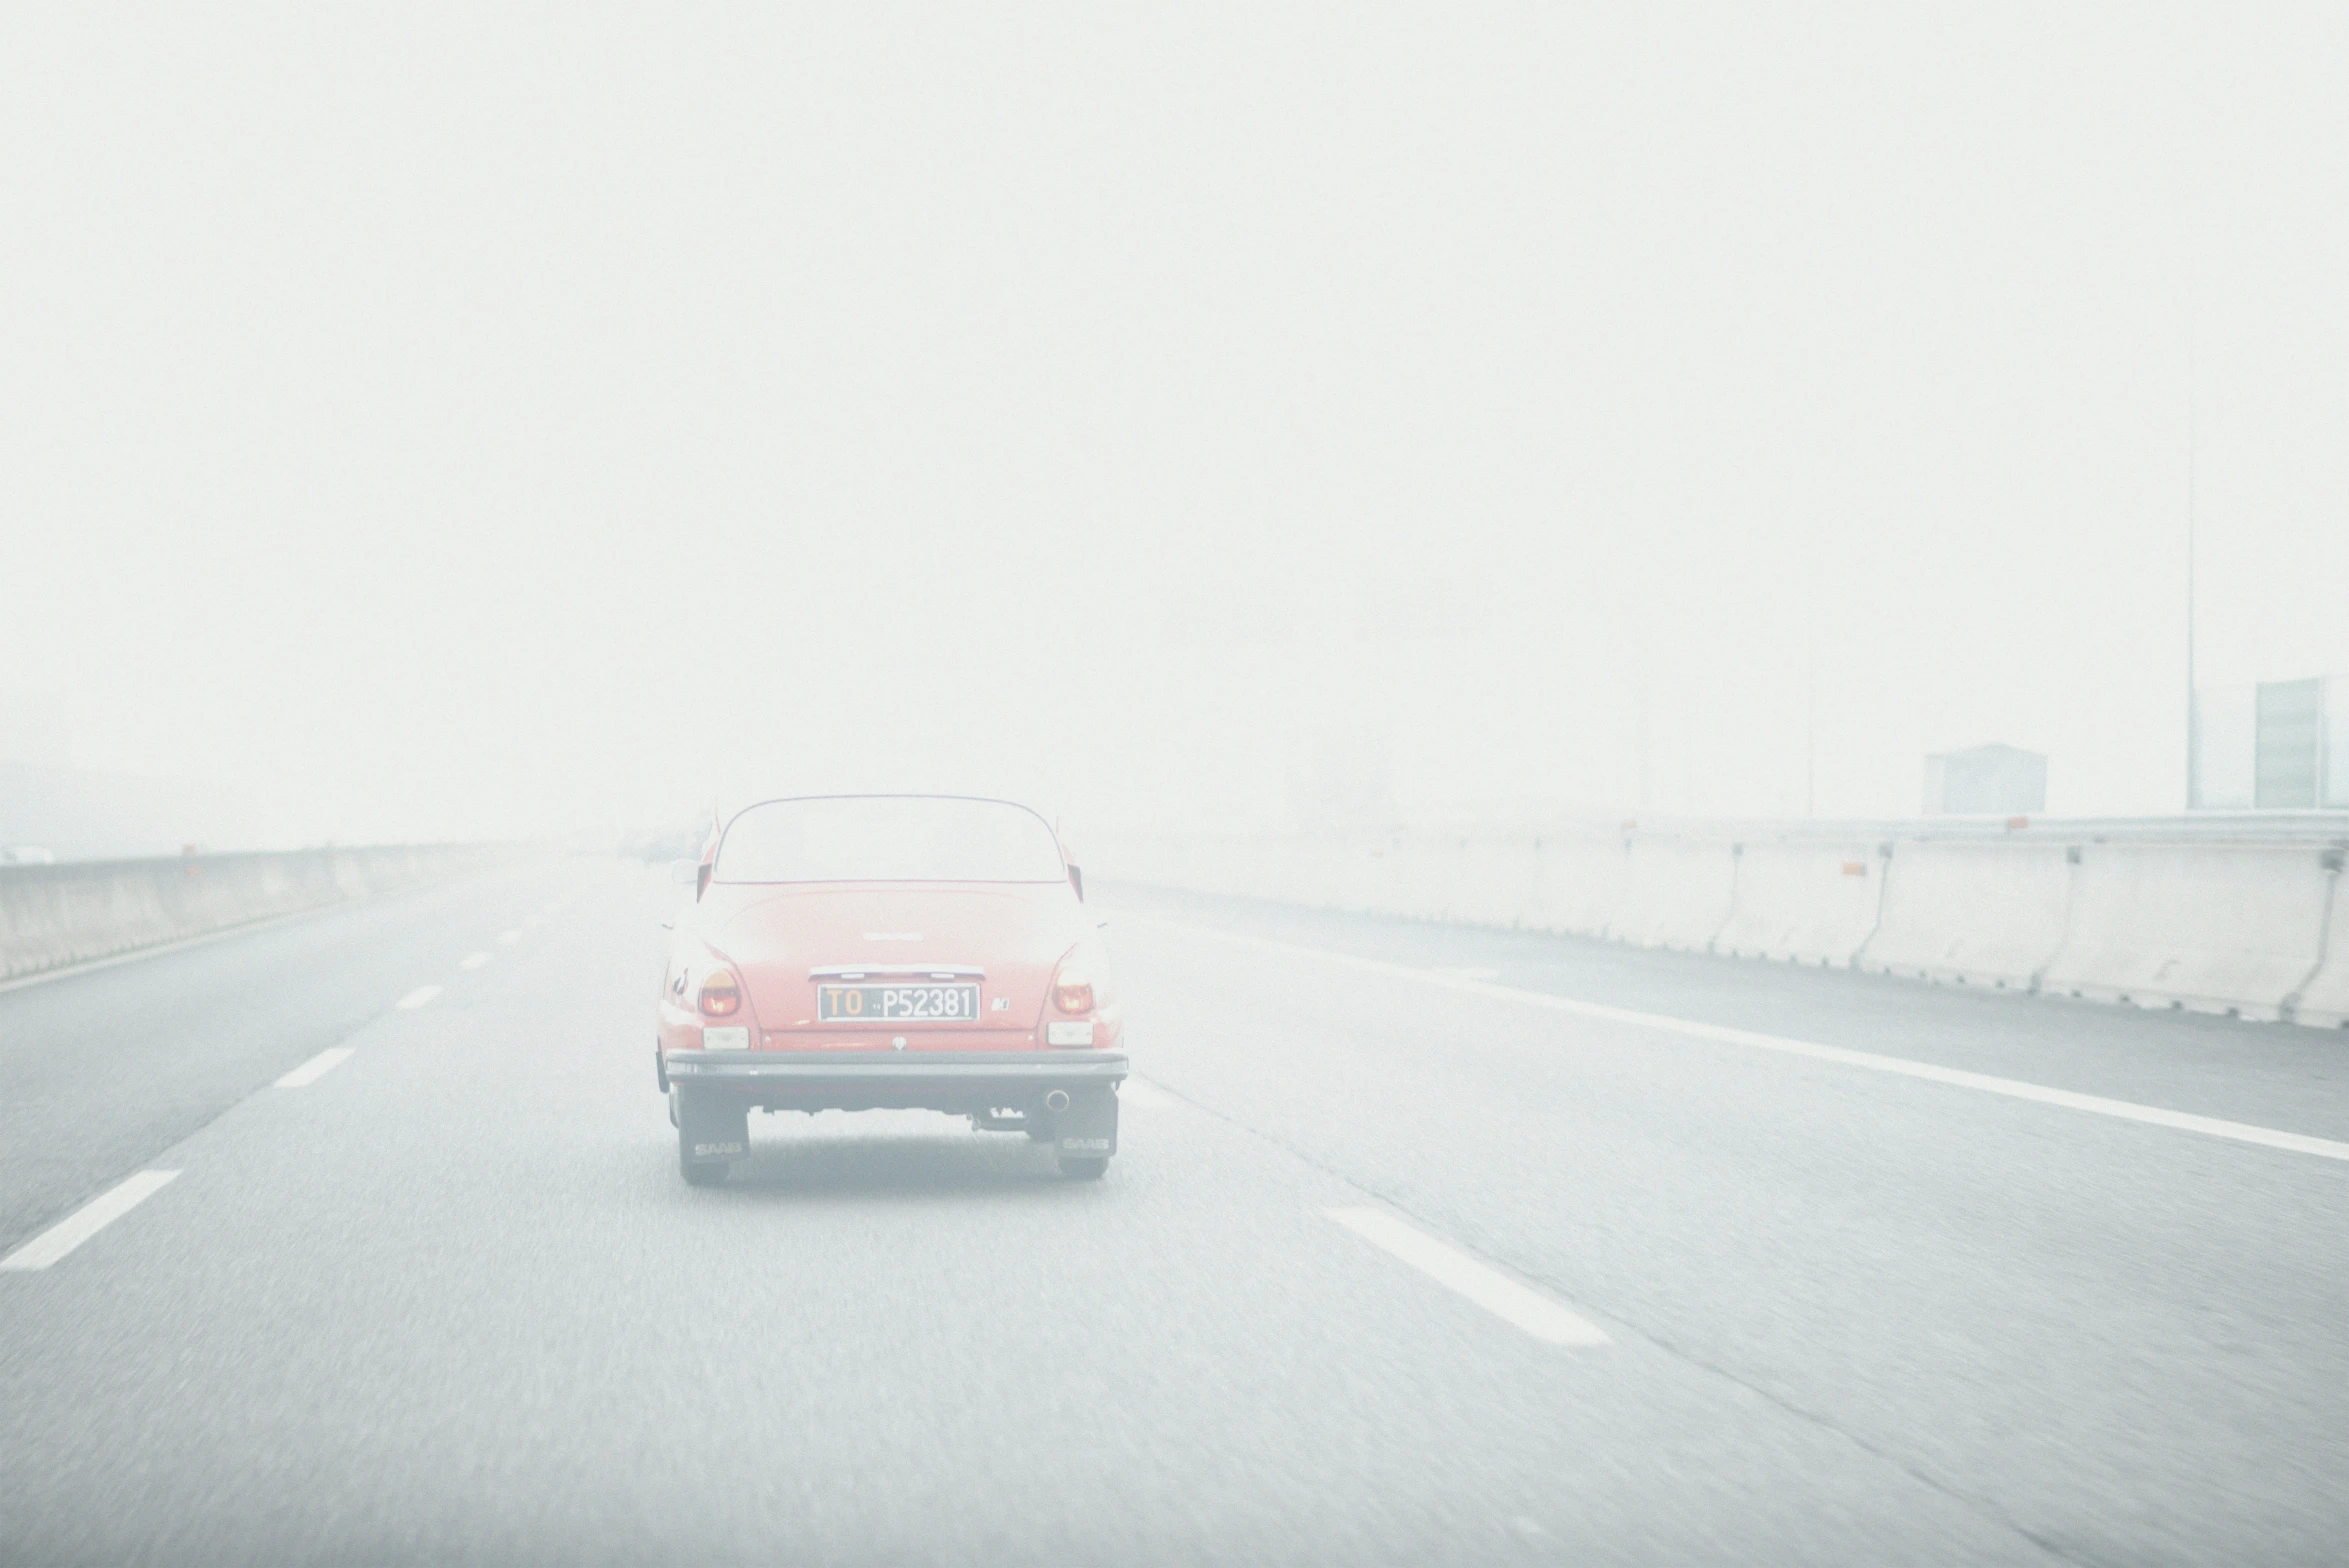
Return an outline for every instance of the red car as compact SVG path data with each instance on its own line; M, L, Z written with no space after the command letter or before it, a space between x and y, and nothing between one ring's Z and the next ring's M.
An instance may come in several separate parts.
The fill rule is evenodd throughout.
M692 872L694 900L674 924L658 1012L657 1073L679 1136L681 1171L690 1184L715 1185L748 1150L747 1112L925 1108L966 1117L980 1130L1020 1131L1054 1146L1063 1175L1098 1179L1116 1150L1118 1088L1128 1070L1107 954L1053 827L1032 810L1005 801L949 796L877 795L782 798L747 807L728 821Z

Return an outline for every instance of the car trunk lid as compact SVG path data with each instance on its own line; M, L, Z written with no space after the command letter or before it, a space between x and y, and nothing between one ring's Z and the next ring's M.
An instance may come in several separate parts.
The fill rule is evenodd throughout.
M715 886L710 891L702 925L710 942L736 968L766 1050L921 1051L1018 1050L1038 1046L1037 1027L1058 959L1078 937L1072 896L1058 884L822 884ZM829 1009L819 1004L824 987L838 987ZM886 1016L868 1016L887 1003Z

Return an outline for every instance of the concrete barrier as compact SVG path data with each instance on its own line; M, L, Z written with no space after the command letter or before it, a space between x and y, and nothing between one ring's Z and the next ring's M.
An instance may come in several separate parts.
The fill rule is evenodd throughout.
M2042 990L2092 999L2275 1019L2318 970L2330 877L2317 846L2285 843L2097 843L2079 846L2067 937L2041 979Z
M1298 904L1315 901L1322 892L1314 875L1313 845L1297 840L1267 836L1250 841L1243 853L1245 863L1254 868L1254 874L1265 890L1264 896L1279 902Z
M1438 920L1445 918L1451 908L1458 879L1460 854L1458 841L1447 835L1415 833L1402 836L1391 849L1391 903L1381 912L1415 919Z
M1392 902L1392 878L1387 846L1384 842L1333 843L1326 851L1329 879L1319 906L1354 912L1376 913Z
M2330 878L2328 917L2320 967L2295 999L2294 1018L2301 1023L2328 1028L2349 1027L2349 885L2349 874L2343 873L2344 850L2336 846L2325 858L2324 866Z
M1535 850L1536 874L1530 906L1524 924L1534 929L1564 934L1595 935L1604 932L1622 904L1628 871L1628 852L1621 834L1551 834L1538 841Z
M1387 910L1395 901L1393 869L1385 842L1335 841L1321 847L1324 882L1321 898L1313 905L1353 912L1375 913Z
M1373 894L1370 884L1371 871L1377 864L1369 845L1337 841L1316 843L1311 857L1312 873L1318 881L1320 897L1312 902L1314 906L1350 911L1363 911L1369 908Z
M1886 868L1883 914L1876 933L1855 958L1862 970L1940 981L2029 990L2064 944L2073 870L2066 845L2050 842L1959 840L1912 840L1898 843Z
M1411 915L1418 906L1411 885L1418 869L1413 862L1414 848L1402 834L1388 836L1363 850L1353 873L1362 901L1358 907L1370 913L1389 916Z
M2349 1021L2349 896L2340 889L2349 813L2208 813L2156 819L1940 819L1911 823L1673 823L1615 830L1596 818L1518 831L1332 831L1310 840L1270 833L1139 844L1118 874L1177 886L1400 916L1599 936L1645 945L1852 965L1883 973L2338 1026Z
M1826 964L1848 964L1875 930L1882 908L1884 861L1881 844L1858 841L1760 841L1743 842L1737 865L1732 910L1713 940L1714 951L1740 956Z
M1192 840L1178 840L1165 847L1166 883L1197 891L1252 891L1256 897L1277 897L1278 869L1265 864L1263 843L1253 838L1204 837Z
M1515 929L1526 925L1532 912L1540 863L1532 839L1511 835L1470 836L1462 840L1450 918L1467 923Z
M0 867L0 980L14 979L204 935L489 865L511 853L500 846L445 846L333 849Z
M1644 946L1707 951L1731 912L1736 870L1735 846L1732 842L1634 834L1628 844L1621 898L1603 933L1610 938Z

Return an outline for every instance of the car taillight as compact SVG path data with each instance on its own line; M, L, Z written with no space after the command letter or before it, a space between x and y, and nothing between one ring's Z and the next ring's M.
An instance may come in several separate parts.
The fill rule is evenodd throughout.
M699 1009L705 1015L715 1017L727 1017L737 1012L741 1005L740 989L736 977L729 971L721 969L712 972L702 983L698 998Z
M1095 1001L1091 973L1080 950L1066 957L1054 979L1053 998L1055 1007L1061 1012L1071 1014L1090 1013Z

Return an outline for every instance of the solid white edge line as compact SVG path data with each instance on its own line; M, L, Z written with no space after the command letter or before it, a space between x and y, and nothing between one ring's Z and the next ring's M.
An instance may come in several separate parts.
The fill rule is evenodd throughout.
M400 999L395 1005L399 1010L414 1010L426 1005L441 993L443 987L438 984L429 984L418 988Z
M287 1073L275 1082L275 1087L285 1089L304 1087L316 1081L355 1053L355 1047L337 1046L322 1051L308 1061Z
M46 1269L176 1178L178 1170L150 1170L136 1173L0 1259L0 1271L22 1272Z
M469 955L460 962L460 968L468 970L476 970L491 962L494 955L486 951L479 951Z
M1573 999L1554 994L1456 978L1434 971L1149 916L1130 916L1141 922L1237 942L1286 956L1313 958L1492 999L1522 1003L1620 1024L1835 1063L2253 1145L2349 1162L2349 1143L2103 1097L1917 1061Z
M1596 1325L1548 1297L1381 1209L1357 1207L1326 1210L1328 1217L1460 1295L1535 1338L1551 1344L1582 1347L1610 1345L1610 1337Z

